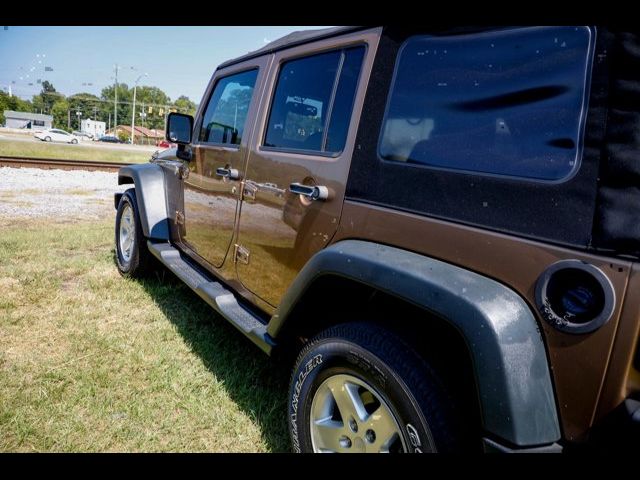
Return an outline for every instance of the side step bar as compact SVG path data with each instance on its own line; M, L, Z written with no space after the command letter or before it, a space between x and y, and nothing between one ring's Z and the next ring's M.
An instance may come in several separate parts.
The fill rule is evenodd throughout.
M221 315L248 337L266 353L270 354L275 342L267 333L267 326L251 313L238 303L234 294L219 283L206 277L183 259L181 252L169 243L155 243L147 241L149 251L162 263L192 289Z

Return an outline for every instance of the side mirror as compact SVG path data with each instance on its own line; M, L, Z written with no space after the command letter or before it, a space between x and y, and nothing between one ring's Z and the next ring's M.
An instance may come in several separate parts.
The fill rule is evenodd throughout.
M166 133L166 140L173 143L177 143L179 146L191 143L193 126L194 120L192 116L173 112L168 115Z

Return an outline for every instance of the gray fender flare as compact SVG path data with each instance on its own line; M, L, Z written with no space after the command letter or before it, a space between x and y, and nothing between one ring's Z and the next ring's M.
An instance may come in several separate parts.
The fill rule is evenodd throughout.
M406 300L436 314L452 324L462 335L470 352L479 393L482 420L485 430L518 446L529 446L547 444L560 440L560 430L545 348L537 322L526 302L514 291L496 281L459 267L404 250L359 240L344 240L319 252L307 263L285 295L269 325L268 333L275 338L286 321L288 314L309 285L321 275L332 274L352 279Z
M163 169L154 163L126 166L119 169L118 180L118 185L134 183L138 208L141 219L141 227L146 238L165 240L170 240L170 233L166 202L166 189Z

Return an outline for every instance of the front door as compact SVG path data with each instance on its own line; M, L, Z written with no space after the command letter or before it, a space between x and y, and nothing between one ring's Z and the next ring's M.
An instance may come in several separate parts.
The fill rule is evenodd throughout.
M228 252L234 229L240 192L241 173L244 169L248 140L258 102L254 98L258 89L260 73L266 65L267 59L257 60L217 72L209 89L208 101L196 119L196 130L192 147L192 160L188 162L188 171L184 180L184 216L185 226L181 240L182 246L197 259L204 260L210 267L221 268Z
M375 30L317 42L312 51L310 46L299 47L276 53L273 64L279 66L266 90L270 94L260 113L259 123L262 127L253 134L244 183L244 192L239 224L236 261L237 274L250 299L268 312L272 312L303 265L313 254L328 245L338 226L360 108L378 38ZM327 187L328 198L314 200L299 193L306 186Z

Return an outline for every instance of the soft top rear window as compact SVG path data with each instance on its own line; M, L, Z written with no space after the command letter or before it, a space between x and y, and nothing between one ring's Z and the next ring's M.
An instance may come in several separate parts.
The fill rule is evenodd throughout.
M586 108L586 92L591 59L592 30L587 27L535 27L503 30L473 34L442 36L421 35L408 38L399 53L378 147L380 158L389 161L463 171L549 181L559 181L571 177L579 166Z

